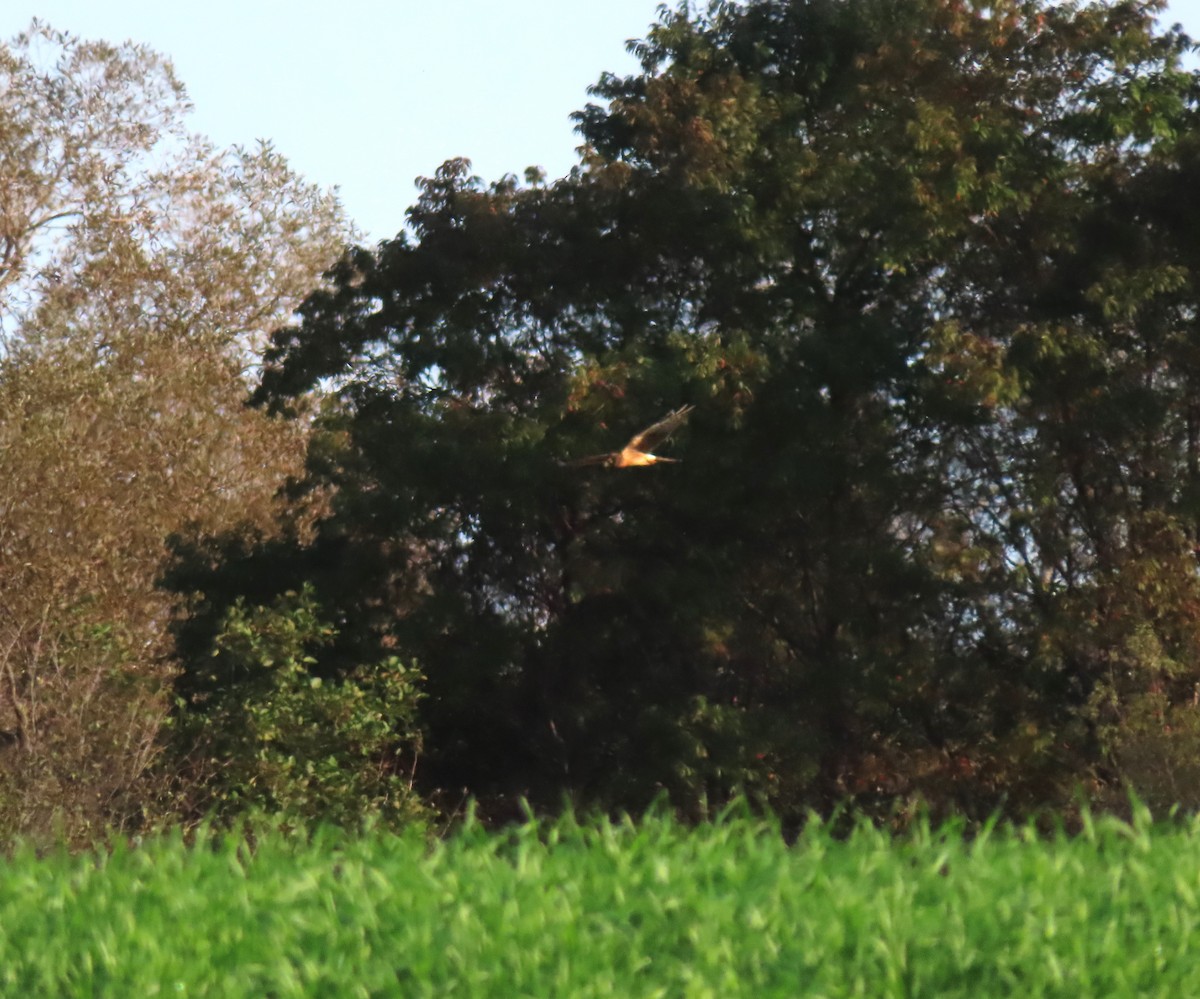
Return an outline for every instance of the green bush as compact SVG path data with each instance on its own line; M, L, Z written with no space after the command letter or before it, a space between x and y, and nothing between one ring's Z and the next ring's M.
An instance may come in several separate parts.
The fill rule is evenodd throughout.
M351 825L371 814L393 825L419 817L423 810L411 784L421 745L415 714L420 674L394 656L330 679L315 674L313 651L333 640L337 631L322 620L310 586L298 592L287 592L268 607L249 607L240 599L225 616L215 644L210 690L179 704L176 742L186 756L187 794L193 807L227 816L252 810Z

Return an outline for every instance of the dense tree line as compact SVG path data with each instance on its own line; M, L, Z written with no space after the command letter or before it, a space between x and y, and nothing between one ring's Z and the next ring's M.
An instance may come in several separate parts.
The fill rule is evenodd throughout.
M307 299L300 323L276 333L256 400L273 410L331 384L307 482L334 497L310 544L237 550L199 546L175 583L205 596L180 634L186 663L203 661L214 621L234 593L265 603L281 587L310 583L341 632L313 667L332 677L395 648L424 671L422 791L638 807L662 791L693 814L742 786L788 812L852 797L868 808L915 796L974 812L1066 801L1078 783L1100 791L1124 775L1164 793L1189 794L1177 777L1194 765L1197 664L1195 302L1196 77L1180 66L1189 40L1155 25L1156 5L812 0L668 9L638 49L640 74L601 79L579 120L582 164L564 180L482 183L454 160L428 181L399 238L345 257L330 288ZM672 465L624 471L571 466L684 403L695 406ZM237 684L229 673L186 671L191 696Z
M972 815L1063 806L1080 790L1103 803L1132 783L1155 803L1195 804L1200 761L1200 346L1197 307L1200 76L1183 66L1191 40L1155 22L1162 3L925 0L754 0L661 10L630 77L603 76L578 119L580 165L550 184L536 169L486 185L455 159L427 181L396 239L348 251L265 350L246 421L299 429L307 459L264 517L191 524L171 498L173 555L153 599L177 594L171 688L178 701L158 765L190 808L251 803L316 814L381 808L400 818L475 796L498 818L518 803L637 809L661 794L691 817L742 791L793 817L847 800L878 814L916 800ZM578 464L686 405L690 419L659 452L679 462L632 469Z

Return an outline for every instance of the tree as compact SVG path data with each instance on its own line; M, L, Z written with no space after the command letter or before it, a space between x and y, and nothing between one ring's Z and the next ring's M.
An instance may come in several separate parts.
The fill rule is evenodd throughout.
M0 374L0 584L0 724L9 747L0 760L0 800L5 831L43 832L56 822L72 835L137 818L152 802L151 772L170 695L169 623L173 598L155 587L169 534L188 525L228 531L241 523L268 529L281 506L274 494L302 465L305 427L264 417L242 405L256 350L340 252L351 232L335 199L300 180L270 146L220 151L184 130L185 95L168 62L144 48L82 41L37 23L0 49Z
M693 815L742 786L792 815L848 797L881 810L916 795L980 814L1065 800L1074 782L1103 775L1115 749L1105 734L1106 672L1120 644L1152 630L1168 659L1191 643L1190 491L1149 492L1192 460L1183 366L1155 342L1183 351L1193 305L1186 231L1161 213L1191 179L1198 81L1178 61L1191 42L1153 22L1160 5L918 0L760 0L665 10L637 51L641 73L601 79L577 120L584 143L580 167L549 186L534 172L484 186L461 160L446 162L408 214L409 235L347 256L270 348L256 400L279 412L321 383L334 386L309 463L309 486L333 492L311 544L236 549L213 542L184 553L174 583L206 595L179 635L185 661L200 662L222 611L252 579L256 602L310 579L344 634L318 665L332 675L392 647L414 656L428 677L423 788L556 803L564 792L596 805L638 807L662 790ZM674 445L681 464L629 470L571 467L683 404L696 407ZM1170 433L1174 451L1150 460Z
M953 332L959 372L1003 387L979 425L956 449L959 517L968 534L994 552L990 567L995 618L1022 647L1024 701L1039 705L1025 725L1053 756L1085 747L1100 760L1098 772L1132 781L1154 806L1195 805L1194 795L1171 774L1196 766L1197 597L1195 498L1197 431L1192 333L1196 300L1194 235L1181 193L1197 178L1195 78L1173 63L1187 42L1175 35L1144 37L1140 46L1127 45L1114 73L1089 64L1069 71L1086 83L1091 106L1062 116L1066 133L1097 148L1092 157L1046 183L1049 194L1026 210L1021 227L993 225L993 244L980 248L972 269L979 275L1002 255L1010 281L986 289L980 281L959 307L971 321L969 337ZM1091 14L1118 24L1134 23L1137 8L1121 5ZM1113 98L1126 85L1133 100L1122 109Z

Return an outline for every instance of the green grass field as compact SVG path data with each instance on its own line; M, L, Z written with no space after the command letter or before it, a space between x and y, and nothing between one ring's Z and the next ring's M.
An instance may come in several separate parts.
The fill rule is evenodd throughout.
M993 830L969 843L950 829L897 841L864 828L842 842L814 826L791 848L770 827L741 817L692 830L653 817L633 824L561 823L491 835L474 828L433 845L423 836L264 833L253 851L234 838L210 836L191 848L172 835L90 856L17 854L0 865L0 992L4 997L145 996L279 997L314 996L674 997L937 996L1187 997L1200 995L1200 827L1100 822L1080 836L1037 841L1029 832Z

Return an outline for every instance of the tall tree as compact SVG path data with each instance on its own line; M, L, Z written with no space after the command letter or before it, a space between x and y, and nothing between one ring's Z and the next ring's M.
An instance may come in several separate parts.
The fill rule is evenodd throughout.
M281 505L275 492L302 464L305 429L244 408L248 372L270 329L284 321L352 234L335 198L303 182L270 147L221 151L185 130L186 97L168 62L145 48L79 40L37 23L0 49L0 515L0 724L6 747L0 754L0 828L37 833L57 822L72 833L137 816L149 797L144 778L157 751L158 730L169 705L171 597L155 588L168 534L190 524L217 531L245 523L269 530Z
M1096 602L1107 589L1137 602L1160 643L1173 627L1137 589L1150 564L1172 602L1191 592L1169 506L1137 507L1116 469L1144 466L1157 443L1126 419L1163 363L1161 351L1117 380L1104 375L1135 328L1131 315L1186 317L1193 301L1149 214L1104 233L1104 218L1125 202L1145 214L1183 177L1195 131L1196 81L1178 62L1189 40L1154 24L1160 5L920 0L763 0L667 10L636 49L640 73L601 79L577 120L584 143L580 167L549 186L534 172L485 186L463 161L448 161L409 213L409 235L350 255L270 349L257 399L279 410L319 384L333 384L322 443L310 455L310 484L335 491L311 547L253 552L196 548L200 569L181 567L176 584L207 596L180 635L185 654L200 657L223 606L253 578L259 598L308 578L340 615L343 641L321 660L333 674L393 646L412 652L428 677L425 788L636 806L663 790L694 813L741 785L790 812L852 796L865 805L917 794L980 811L1052 800L1105 761L1103 663L1120 636L1092 628ZM696 408L669 452L681 463L626 469L573 467L571 459L620 446L637 429L685 403ZM1177 404L1162 396L1154 432L1175 427L1178 462L1191 455ZM185 691L236 681L197 670L184 676ZM1072 475L1113 455L1105 486Z

